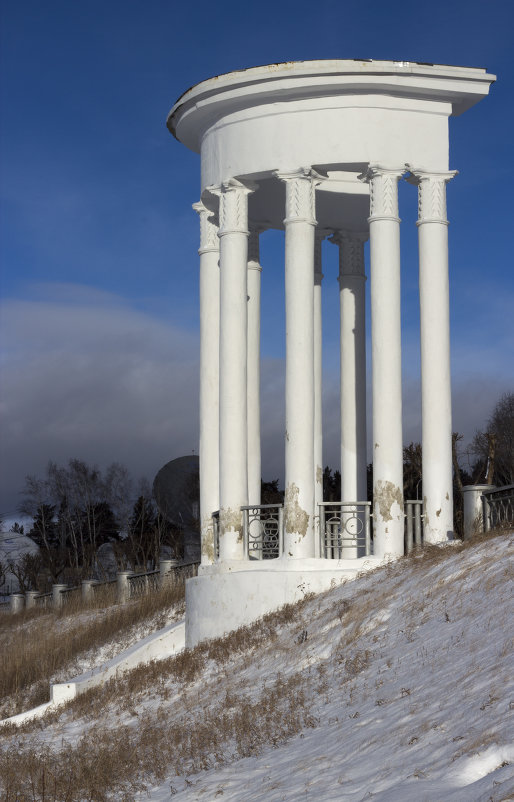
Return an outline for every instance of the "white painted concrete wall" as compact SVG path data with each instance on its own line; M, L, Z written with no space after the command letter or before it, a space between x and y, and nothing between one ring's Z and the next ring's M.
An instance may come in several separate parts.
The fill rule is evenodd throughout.
M63 683L55 683L50 686L50 701L30 710L0 721L0 725L9 723L18 725L30 719L41 717L49 709L69 701L93 687L103 684L113 677L150 661L164 659L178 653L185 647L185 621L171 624L139 641L135 644L112 659L92 670Z
M353 578L360 572L378 567L380 560L374 557L344 560L307 559L294 561L285 559L243 564L237 561L206 567L201 576L188 580L186 584L186 647L190 648L205 639L219 637L241 626L252 623L264 615L278 609L285 604L297 602L308 593L319 593Z

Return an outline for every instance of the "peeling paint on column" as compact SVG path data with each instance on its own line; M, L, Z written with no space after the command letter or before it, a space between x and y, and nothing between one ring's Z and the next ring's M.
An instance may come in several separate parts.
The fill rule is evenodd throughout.
M323 472L322 468L318 465L316 468L316 481L318 484L322 484L323 480Z
M403 512L403 494L402 490L391 482L386 480L384 481L380 480L376 483L375 490L375 497L379 507L379 512L383 521L389 521L393 520L392 509L394 503L398 504L400 512Z
M309 522L309 514L300 507L298 499L299 495L299 489L296 484L292 483L285 489L284 507L285 513L286 531L298 533L302 539L306 536Z
M424 523L424 527L425 531L428 530L430 524L429 523L429 519L427 505L427 498L425 495L423 498Z
M240 510L236 509L227 508L220 511L220 526L222 535L226 532L231 530L237 533L237 542L242 542L242 514Z
M205 528L201 546L202 555L207 562L213 563L215 558L214 551L214 540L212 526L210 526Z

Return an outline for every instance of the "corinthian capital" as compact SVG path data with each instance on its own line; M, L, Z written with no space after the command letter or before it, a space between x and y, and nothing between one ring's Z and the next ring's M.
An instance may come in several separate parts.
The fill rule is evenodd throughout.
M407 179L408 182L418 186L418 219L417 224L429 223L433 222L447 224L446 195L446 184L454 177L458 174L458 171L433 172L422 170L410 169L410 174Z
M358 176L359 180L370 184L370 216L367 220L372 221L378 219L390 219L399 222L398 209L398 180L405 172L404 168L388 168L374 164L370 164L366 172Z
M218 227L213 221L215 214L205 207L206 206L200 201L191 206L199 214L200 228L200 243L199 254L211 251L219 251Z
M256 186L248 182L244 183L232 178L222 184L220 191L220 224L219 237L229 233L241 233L248 234L248 195L255 190Z
M278 171L274 174L286 184L286 215L284 223L293 222L307 222L312 225L316 225L315 213L315 186L323 180L322 177L311 168L302 168L292 171Z

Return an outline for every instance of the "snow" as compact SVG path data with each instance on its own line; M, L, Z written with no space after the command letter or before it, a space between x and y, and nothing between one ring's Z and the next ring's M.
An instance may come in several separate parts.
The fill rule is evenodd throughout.
M104 668L125 652L135 649L142 645L146 639L154 637L157 632L163 632L183 620L183 605L181 604L166 610L157 612L120 633L117 637L100 646L84 651L68 664L48 676L49 698L51 684L65 683L70 679ZM37 638L51 626L61 634L70 633L88 625L92 619L109 614L109 607L82 611L74 615L55 616L51 614L42 615L24 622L20 625L24 629L28 639ZM12 699L0 702L0 720L14 715ZM6 649L10 648L11 634L7 629L2 636L2 647ZM36 686L28 686L21 695L28 700Z
M207 662L200 677L187 687L166 673L158 685L136 693L131 710L116 701L104 703L100 721L74 716L71 707L42 731L22 734L25 745L32 739L58 747L65 741L73 744L92 727L129 725L135 731L142 720L202 722L219 710L262 700L290 677L304 696L309 721L299 734L275 746L268 745L243 758L233 740L219 741L220 761L211 756L207 770L186 769L181 777L171 771L164 781L151 785L137 800L189 802L210 800L268 802L314 799L318 802L373 799L382 802L497 802L514 798L514 688L512 623L514 602L512 559L513 535L485 541L459 553L448 548L444 559L410 558L382 568L305 602L298 620L279 626L276 639L265 640L258 649L234 655L227 664ZM6 742L18 736L6 734Z
M38 547L29 537L24 534L8 531L0 532L0 561L6 568L10 561L15 563L23 557L26 553L30 553L34 554L38 552ZM4 584L0 589L3 595L7 595L19 591L19 585L18 581L11 572L7 570Z

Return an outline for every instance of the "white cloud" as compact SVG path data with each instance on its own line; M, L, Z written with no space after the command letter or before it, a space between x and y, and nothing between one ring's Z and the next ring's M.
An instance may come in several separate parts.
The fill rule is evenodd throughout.
M49 459L62 463L75 456L100 465L115 461L125 463L136 477L145 474L151 478L166 461L197 449L198 339L196 334L178 328L130 308L118 298L85 288L56 287L55 300L5 301L1 311L1 324L4 353L2 369L2 511L12 511L27 473L42 474Z
M101 466L114 461L125 463L135 478L145 474L150 480L166 461L198 449L198 334L135 309L116 295L80 285L58 284L33 288L31 300L6 300L1 307L0 326L4 350L2 362L2 442L0 454L3 477L1 487L0 512L14 513L26 473L42 474L49 459L63 463L73 456ZM453 390L454 426L468 443L477 427L483 427L501 393L512 389L508 352L509 319L500 314L489 320L488 335L471 344L464 331L453 338ZM262 462L264 479L284 478L284 360L268 357L262 361ZM404 338L404 376L403 399L404 442L421 439L421 418L418 343L414 336ZM335 358L324 373L324 463L336 469L339 464L339 380ZM371 443L371 406L368 399L368 436Z

